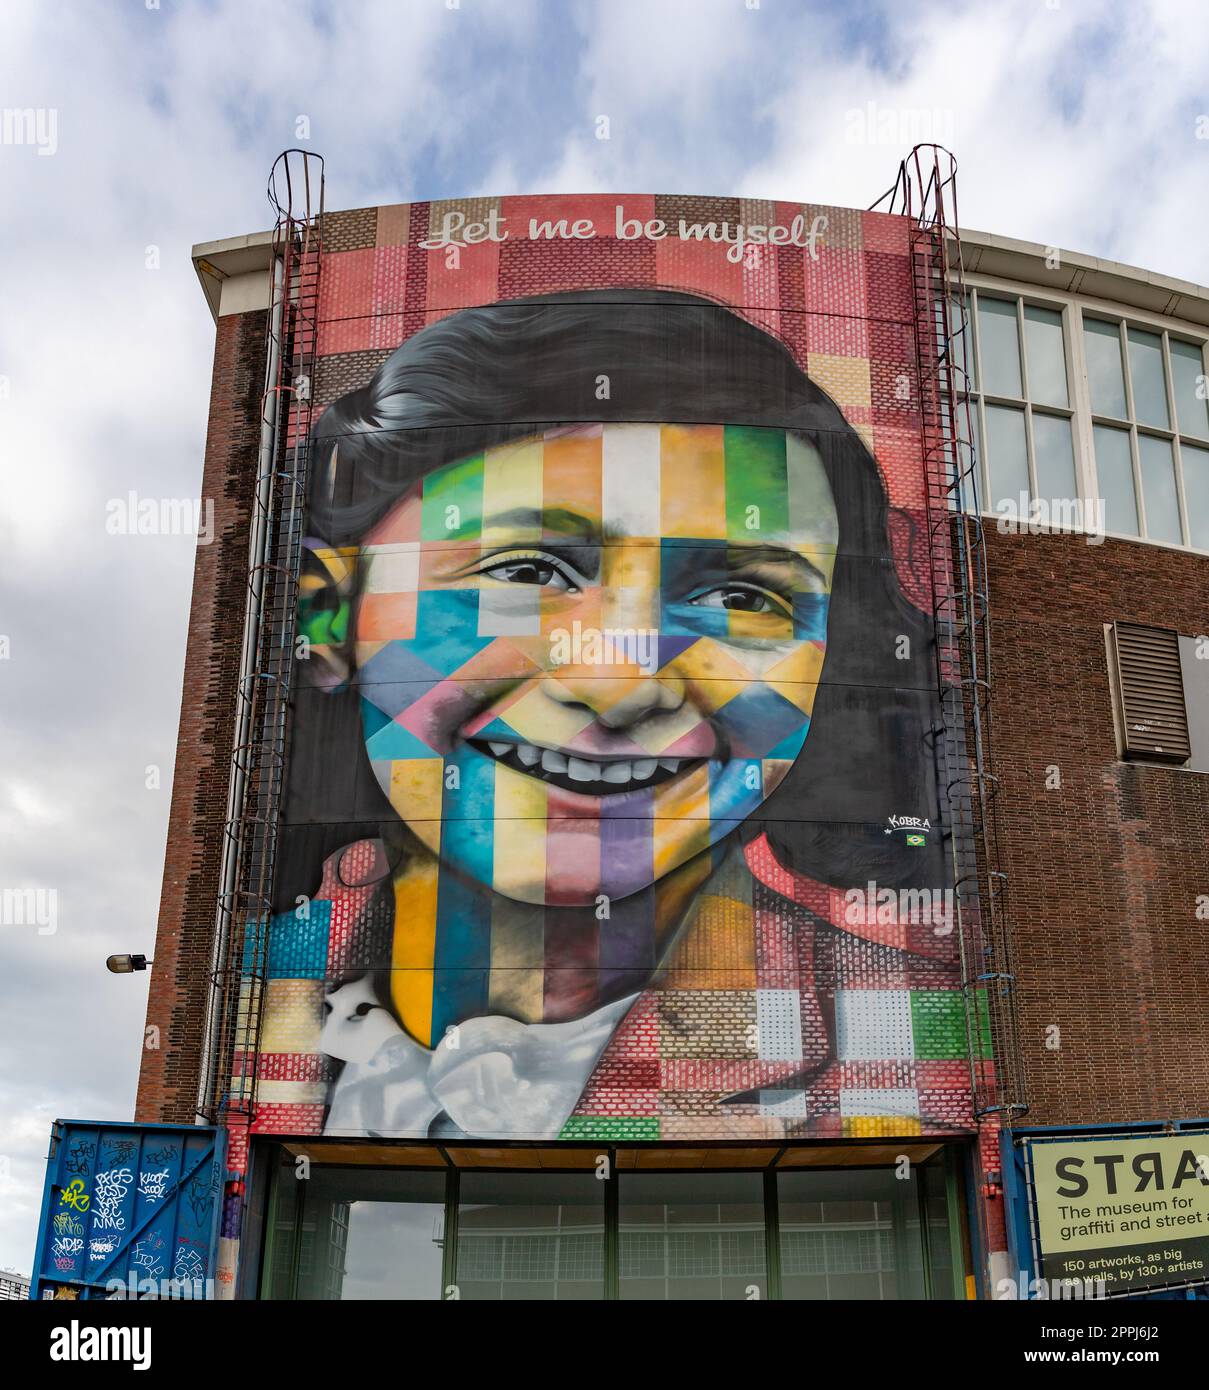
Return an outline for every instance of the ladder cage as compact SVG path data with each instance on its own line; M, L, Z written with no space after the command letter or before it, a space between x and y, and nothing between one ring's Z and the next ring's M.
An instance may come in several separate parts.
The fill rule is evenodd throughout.
M979 478L971 409L970 330L958 216L956 158L940 145L917 145L900 164L897 181L876 205L911 219L911 257L931 591L936 639L936 680L942 724L936 742L947 805L944 810L954 888L973 1106L978 1121L1007 1124L1027 1112L1027 1086L1015 1004L1016 957L1007 914L1007 878L1000 868L998 809L999 781L993 767L992 725L991 628L985 533L979 503Z
M257 1069L280 821L283 808L295 656L295 640L318 335L319 286L323 247L324 161L317 153L293 149L282 152L272 167L267 192L274 214L270 275L271 295L266 340L266 379L262 402L262 450L251 522L245 655L237 692L236 733L231 758L231 792L223 836L226 870L218 898L215 963L212 974L210 1032L199 1110L213 1122L250 1126L256 1114Z

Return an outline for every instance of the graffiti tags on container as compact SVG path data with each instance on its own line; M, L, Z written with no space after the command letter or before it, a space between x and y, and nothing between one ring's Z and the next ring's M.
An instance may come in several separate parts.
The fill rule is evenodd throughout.
M204 1223L211 1209L212 1201L212 1195L209 1181L207 1177L200 1176L191 1181L186 1190L186 1198L189 1204L195 1222L199 1227Z
M85 1185L82 1179L76 1178L60 1193L60 1204L82 1212L89 1210L90 1198L85 1190Z
M131 1266L144 1271L147 1278L158 1279L164 1272L164 1264L159 1252L164 1245L161 1237L151 1237L135 1243L130 1258Z
M69 1155L65 1161L65 1171L70 1174L88 1174L91 1170L93 1157L95 1153L95 1145L87 1141L79 1140L72 1145Z
M133 1175L128 1167L121 1167L96 1173L95 1181L94 1229L121 1230L125 1228L125 1216L120 1212L121 1204L127 1195L133 1182Z
M165 1168L157 1171L140 1171L138 1182L138 1192L139 1196L152 1201L165 1199L167 1192L169 1170Z

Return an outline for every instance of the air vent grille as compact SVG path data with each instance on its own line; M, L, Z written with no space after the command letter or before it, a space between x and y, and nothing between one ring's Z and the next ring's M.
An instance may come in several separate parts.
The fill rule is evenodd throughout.
M1174 630L1117 622L1113 632L1124 733L1124 757L1183 764L1191 757L1191 745L1185 701L1178 634Z

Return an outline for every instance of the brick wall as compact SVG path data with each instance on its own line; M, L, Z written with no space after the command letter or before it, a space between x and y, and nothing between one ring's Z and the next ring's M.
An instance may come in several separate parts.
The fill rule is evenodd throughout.
M159 1047L144 1050L136 1107L139 1122L193 1122L198 1084L226 801L245 599L249 516L255 483L264 364L265 314L262 310L218 319L201 496L214 500L215 541L197 548L184 673L183 692L158 926L146 1023L159 1031Z
M1194 555L1121 540L1090 547L1079 537L989 535L994 690L993 731L997 770L1003 781L1001 859L1009 878L1009 913L1018 950L1020 1024L1031 1109L1026 1123L1057 1124L1124 1122L1209 1115L1209 1055L1199 1042L1209 1011L1209 923L1196 920L1196 895L1209 893L1209 776L1160 767L1123 763L1117 757L1102 626L1119 619L1171 627L1191 636L1209 629L1209 560ZM1058 1049L1044 1046L1049 1024L1060 1028ZM1046 773L1056 766L1062 785L1047 791Z

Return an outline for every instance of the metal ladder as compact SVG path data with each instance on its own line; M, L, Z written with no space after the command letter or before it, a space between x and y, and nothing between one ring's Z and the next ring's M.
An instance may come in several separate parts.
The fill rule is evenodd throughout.
M277 844L283 803L293 675L295 634L318 333L319 286L322 258L324 172L322 157L302 150L287 150L274 161L267 192L275 214L271 268L272 295L266 341L266 377L262 405L262 450L251 528L244 655L239 680L227 819L224 826L224 870L219 895L206 1067L198 1109L212 1121L247 1130L255 1117L259 1044L266 978Z
M900 166L898 181L887 195L891 210L911 217L911 260L925 473L925 502L941 722L935 733L938 762L947 800L946 835L952 869L973 1107L978 1122L1009 1125L1027 1110L1027 1083L1017 1029L1014 950L1007 915L1007 878L999 866L997 804L1000 785L992 767L990 613L984 528L979 509L977 465L969 399L969 322L957 216L956 159L940 146L916 146Z

